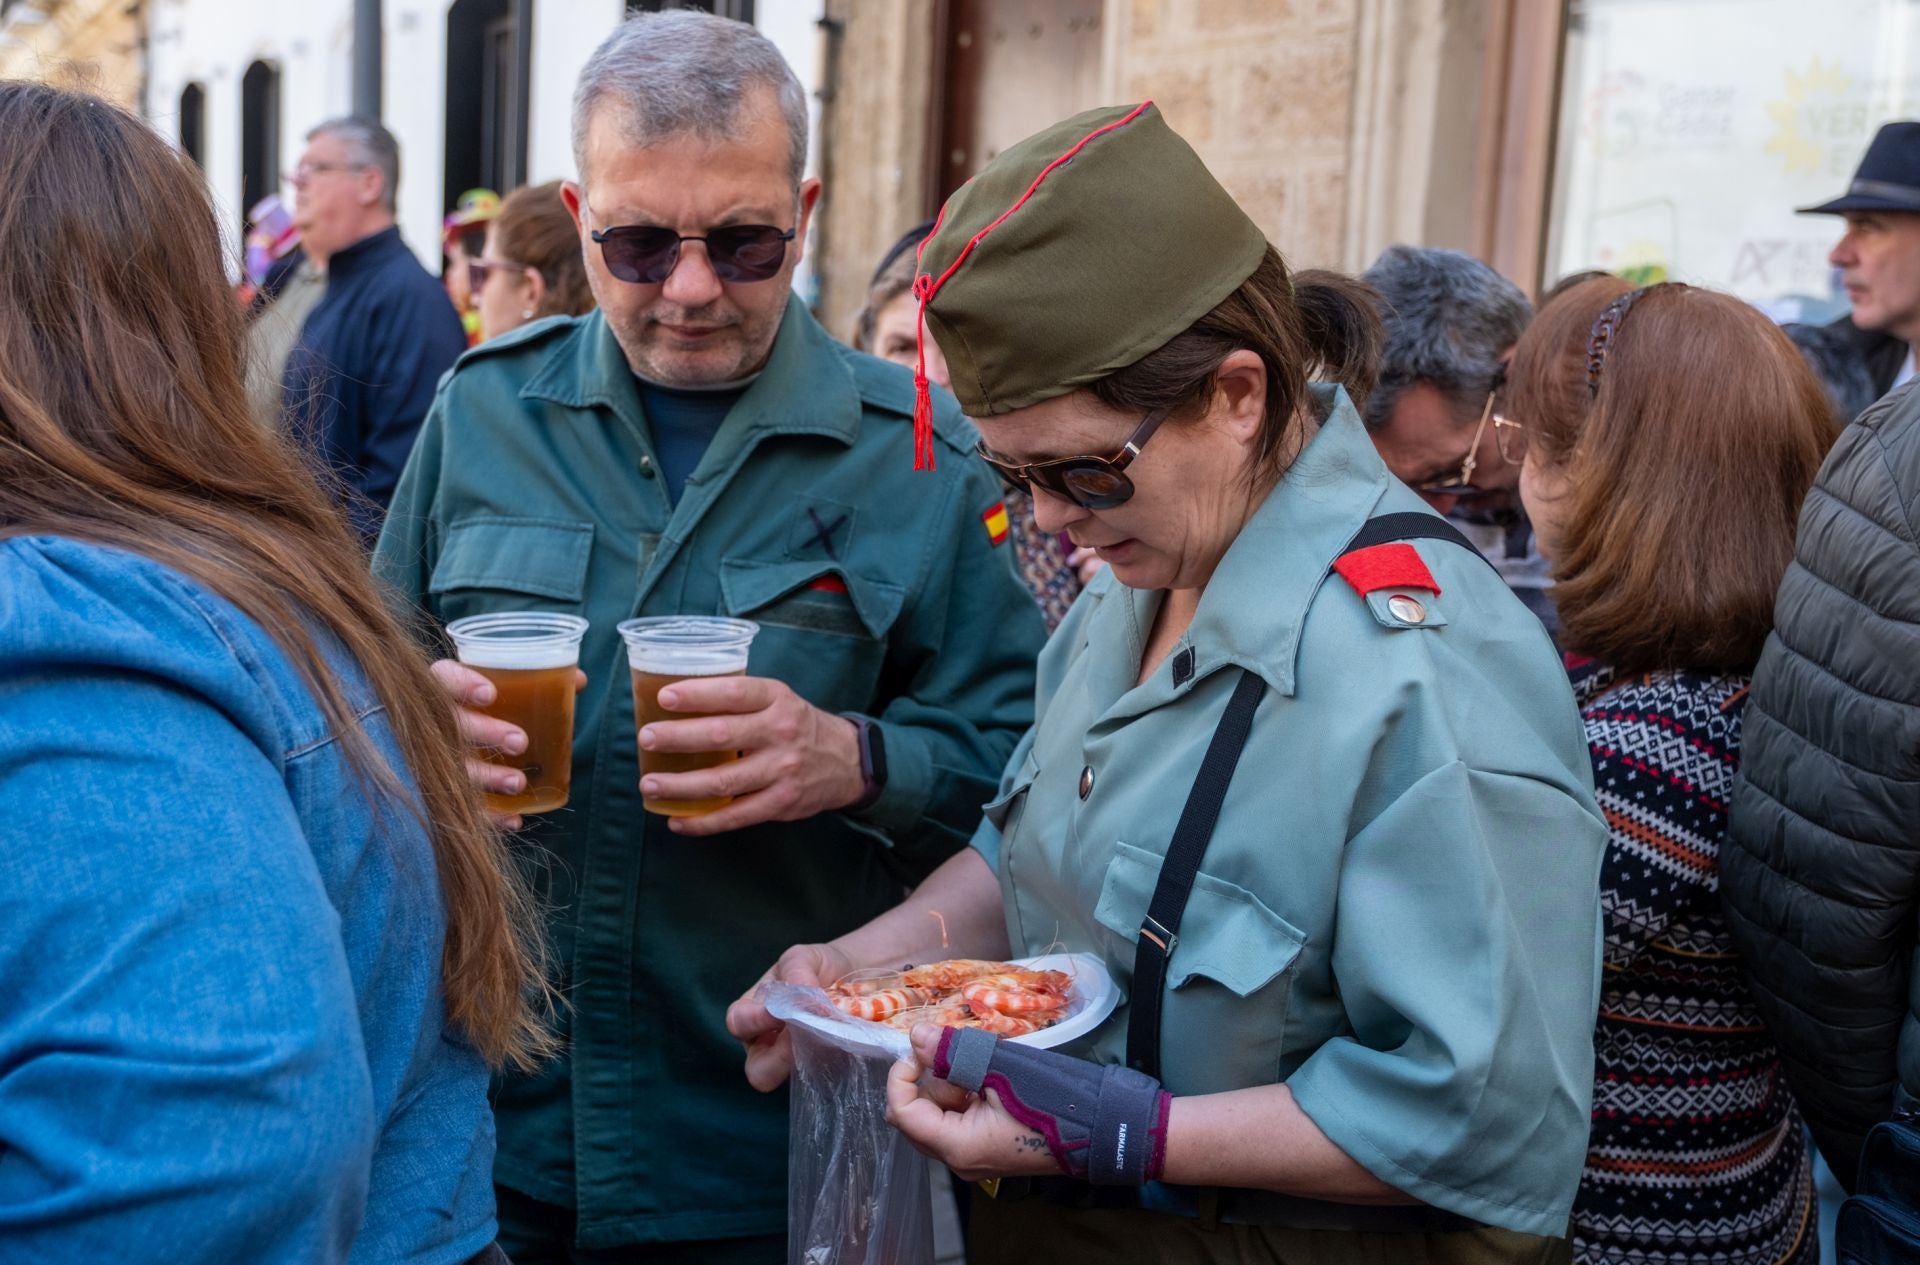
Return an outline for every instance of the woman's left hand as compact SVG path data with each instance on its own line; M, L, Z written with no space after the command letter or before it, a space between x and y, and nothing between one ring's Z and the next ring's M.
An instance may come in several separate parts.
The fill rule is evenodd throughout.
M912 1030L913 1059L894 1063L889 1075L887 1119L923 1153L944 1163L965 1181L1010 1176L1061 1175L1041 1135L1019 1123L1004 1109L993 1090L974 1095L930 1075L942 1029L923 1023Z

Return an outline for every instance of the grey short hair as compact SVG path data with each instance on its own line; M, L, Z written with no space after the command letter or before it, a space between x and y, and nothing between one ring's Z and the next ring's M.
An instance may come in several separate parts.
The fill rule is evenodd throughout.
M765 86L774 92L789 134L791 179L796 192L803 178L807 156L808 112L804 90L775 45L752 26L697 10L682 9L633 15L619 25L595 51L582 70L573 99L571 128L576 167L584 184L587 133L594 114L606 102L621 109L624 138L638 147L688 132L709 140L734 140L739 136L743 102L751 89Z
M1380 294L1385 335L1378 384L1365 404L1365 425L1378 430L1390 421L1400 396L1413 386L1426 382L1446 394L1459 411L1477 414L1499 371L1501 355L1513 346L1532 317L1533 308L1521 289L1481 261L1459 251L1396 245L1388 248L1361 277Z
M308 142L322 135L334 136L345 141L355 149L358 161L379 169L383 178L382 205L390 214L397 210L396 194L399 177L399 145L393 134L379 122L359 116L345 116L323 122L312 128L306 135Z

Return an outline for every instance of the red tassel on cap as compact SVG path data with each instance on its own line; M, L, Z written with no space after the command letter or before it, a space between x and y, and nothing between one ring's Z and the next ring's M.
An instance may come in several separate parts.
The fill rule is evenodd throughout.
M913 418L915 453L914 470L931 472L935 467L930 384L925 365L925 343L927 335L925 320L926 307L933 289L933 278L925 273L915 277L913 290L919 301L916 335L917 363L915 373L915 400Z
M929 301L988 235L1029 200L1052 172L1069 162L1089 143L1098 136L1129 124L1154 106L1151 100L1140 104L1121 119L1090 132L1065 153L1054 159L1037 175L1024 193L1004 212L970 238L938 279L927 273L916 274L912 290L919 301L919 321L916 335L917 361L915 375L914 437L916 471L934 469L934 445L930 383L925 371L926 311ZM947 208L943 205L927 238L922 240L916 252L916 265L922 259L928 242L939 233Z

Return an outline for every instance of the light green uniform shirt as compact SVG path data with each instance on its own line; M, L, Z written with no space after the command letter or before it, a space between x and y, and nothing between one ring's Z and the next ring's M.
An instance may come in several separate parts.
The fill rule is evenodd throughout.
M1015 953L1061 948L1098 954L1126 992L1143 915L1202 756L1244 667L1268 684L1178 932L1163 1001L1162 1081L1176 1095L1211 1093L1283 1082L1327 1137L1382 1181L1432 1204L1493 1225L1544 1235L1564 1235L1586 1150L1600 958L1598 874L1606 832L1592 794L1589 756L1568 680L1542 626L1476 553L1441 540L1413 542L1443 593L1407 590L1425 609L1417 626L1394 617L1385 591L1366 599L1328 569L1369 516L1425 508L1386 471L1344 393L1315 389L1328 421L1241 532L1210 581L1189 631L1144 684L1134 684L1161 594L1127 589L1103 573L1061 626L1040 659L1037 725L1016 751L975 845L998 871ZM1105 1064L1125 1061L1127 1005L1074 1051ZM1192 676L1176 684L1176 666L1191 649Z

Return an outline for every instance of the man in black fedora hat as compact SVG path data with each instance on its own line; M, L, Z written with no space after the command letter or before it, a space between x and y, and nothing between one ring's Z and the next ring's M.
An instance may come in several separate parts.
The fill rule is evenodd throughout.
M1920 122L1904 121L1882 125L1868 149L1846 194L1819 205L1800 209L1801 213L1840 215L1846 221L1846 231L1830 253L1829 261L1840 270L1852 308L1851 314L1827 328L1851 337L1864 358L1878 397L1915 376L1914 345L1920 342Z

